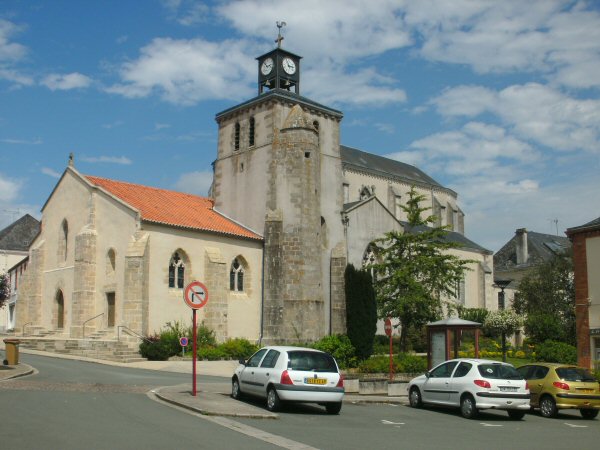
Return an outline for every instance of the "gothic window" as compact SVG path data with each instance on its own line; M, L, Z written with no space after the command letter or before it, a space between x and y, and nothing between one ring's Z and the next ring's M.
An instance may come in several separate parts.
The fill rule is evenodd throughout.
M249 121L249 147L253 147L255 144L255 121L254 117L251 117Z
M239 150L240 148L240 124L236 122L235 126L234 137L234 150Z
M175 252L171 258L169 265L169 288L176 288L181 289L184 287L185 271L185 265L183 261L178 252Z
M244 292L244 272L245 272L243 264L240 262L239 258L235 258L231 265L230 276L230 290L236 292Z
M394 211L396 219L400 220L401 216L402 211L403 213L401 201L401 196L399 195L395 195L394 198L395 203L394 204Z
M344 183L343 186L343 192L344 202L345 204L350 202L349 195L349 185L348 183Z
M376 276L375 271L373 267L377 262L377 256L375 247L371 244L369 244L366 250L363 255L362 264L362 268L370 273L373 280L375 280Z
M106 274L109 275L114 275L115 271L116 263L116 257L115 250L111 248L108 252L107 254L106 261Z
M58 256L59 262L63 262L67 259L68 241L68 223L66 219L64 219L61 226L58 245Z
M370 188L367 186L363 186L360 191L360 199L361 201L367 199L372 196L372 193L371 188Z

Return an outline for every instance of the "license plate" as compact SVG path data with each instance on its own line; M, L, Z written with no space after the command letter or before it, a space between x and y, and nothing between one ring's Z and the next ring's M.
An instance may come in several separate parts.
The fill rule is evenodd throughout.
M591 389L577 389L577 392L582 393L591 393L595 390Z
M305 380L304 380L306 384L320 385L324 385L327 383L327 379L321 378L305 378Z
M519 389L516 387L511 387L501 386L500 389L500 391L505 392L515 392Z

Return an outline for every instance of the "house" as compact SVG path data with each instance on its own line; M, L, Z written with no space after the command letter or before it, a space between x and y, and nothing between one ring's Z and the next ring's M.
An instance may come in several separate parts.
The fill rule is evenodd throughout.
M600 359L600 279L598 275L600 271L600 217L583 225L567 229L566 233L573 245L573 253L575 292L576 324L578 362L581 366L599 369Z

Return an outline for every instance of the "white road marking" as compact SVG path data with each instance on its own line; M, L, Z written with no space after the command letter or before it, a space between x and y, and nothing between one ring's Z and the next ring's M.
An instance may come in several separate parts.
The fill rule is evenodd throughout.
M481 422L480 425L482 425L488 427L503 427L503 425L499 424L490 424Z
M586 428L589 426L585 425L579 425L567 423L563 423L566 425L573 428Z
M383 419L381 420L382 424L387 425L403 425L406 423L402 423L392 422L387 420L383 420Z

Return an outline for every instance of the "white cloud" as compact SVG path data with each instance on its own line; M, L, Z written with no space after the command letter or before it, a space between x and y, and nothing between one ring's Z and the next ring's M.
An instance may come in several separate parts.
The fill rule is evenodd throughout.
M179 190L179 191L197 195L206 196L212 183L213 173L210 171L198 171L187 173L181 175L175 185L175 189Z
M150 44L141 49L141 54L138 59L123 64L120 71L123 82L109 87L106 91L130 98L145 97L157 92L166 101L177 104L190 105L206 99L237 99L249 95L252 91L248 85L255 76L255 61L245 43L237 41L228 41L213 43L201 39L181 40L159 38L153 40Z
M171 126L170 124L162 123L155 123L155 130L159 130L167 128L170 128Z
M80 73L75 72L68 74L51 74L46 76L40 83L53 91L58 90L66 90L86 88L92 83L92 79Z
M112 123L103 124L102 127L106 129L111 129L119 127L123 125L124 125L124 121L119 120Z
M20 44L10 41L10 37L20 31L22 28L13 23L3 19L0 19L0 63L7 62L12 62L20 60L25 57L28 51L26 47Z
M0 202L4 203L13 201L17 196L22 186L22 182L17 180L11 179L0 173Z
M447 90L433 101L439 113L448 117L459 116L474 117L486 113L494 114L520 138L534 141L541 145L558 150L566 151L583 150L593 152L600 152L600 100L583 100L568 96L550 87L535 83L522 85L514 85L498 91L476 86L461 86Z
M39 145L43 143L43 141L39 138L29 139L31 140L23 139L18 139L4 138L6 139L1 139L0 142L13 145Z
M50 168L44 167L41 170L42 173L56 179L60 178L61 175L62 174Z
M129 165L133 162L128 158L124 156L119 157L103 156L98 157L82 157L81 160L88 163L106 163L124 165Z

